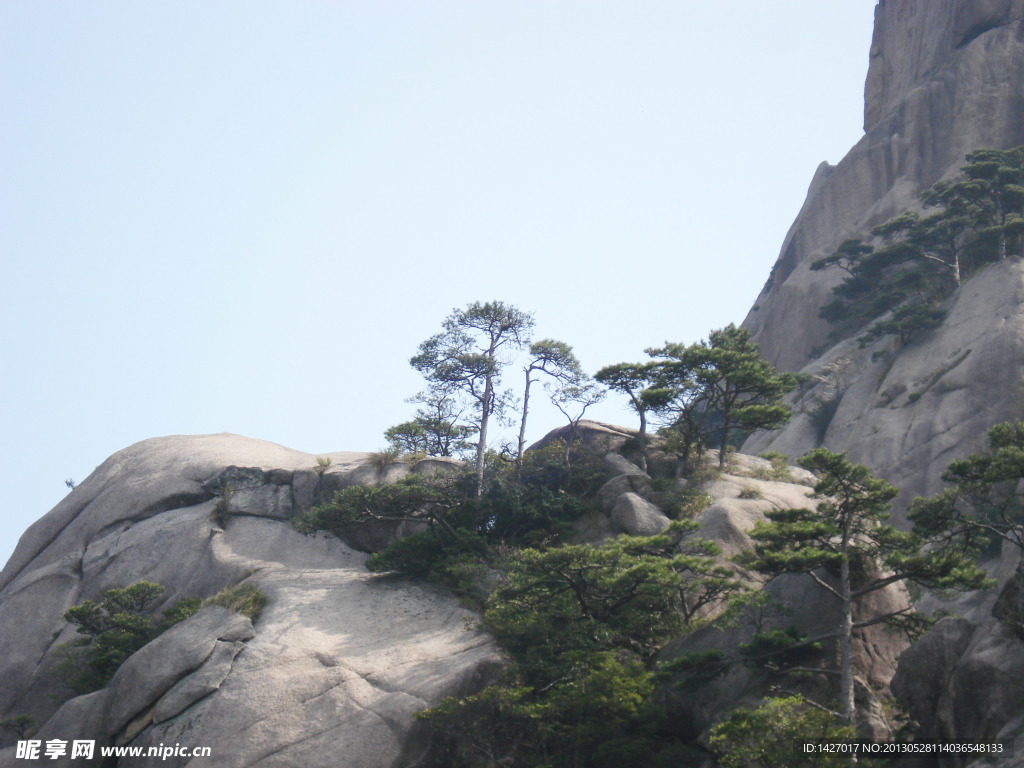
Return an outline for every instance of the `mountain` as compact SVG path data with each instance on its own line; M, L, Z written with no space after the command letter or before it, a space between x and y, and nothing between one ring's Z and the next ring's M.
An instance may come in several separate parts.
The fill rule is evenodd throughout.
M363 566L366 555L331 537L300 535L288 522L294 512L348 484L382 482L409 470L403 466L379 473L362 453L336 453L318 457L332 464L321 472L315 456L232 434L150 439L114 454L51 511L28 529L0 577L0 720L28 714L41 727L34 739L95 739L99 745L155 746L177 744L212 748L211 766L391 766L423 746L416 741L413 713L444 698L480 686L502 661L491 638L468 625L472 616L455 599L428 587L372 575ZM255 626L248 618L211 605L158 637L124 663L105 689L76 698L59 675L60 646L76 638L75 628L62 618L67 608L144 579L167 587L163 608L187 596L209 597L240 583L257 585L268 601ZM227 520L218 522L214 510L222 497L230 498ZM0 765L20 765L12 747L0 752ZM150 759L120 759L119 766L152 764ZM47 760L47 764L83 765L83 760Z
M0 720L33 719L31 737L40 741L90 739L100 747L210 747L210 758L171 753L163 765L397 768L422 763L434 746L415 713L450 696L469 695L495 680L510 659L453 595L424 581L367 570L367 554L416 529L416 523L370 520L338 538L297 533L291 520L341 489L448 471L450 459L389 462L365 453L308 454L234 434L154 438L117 452L26 532L0 576ZM776 450L794 457L820 445L847 452L910 495L935 491L947 461L981 447L988 426L1020 415L1024 397L1024 269L1019 258L1004 259L981 270L947 298L943 324L906 343L889 337L863 348L855 336L835 340L818 314L840 277L810 268L812 262L916 202L922 189L955 173L970 149L1024 145L1024 0L885 0L879 2L866 86L864 137L837 166L819 166L775 268L745 322L772 363L807 374L807 384L791 400L796 414L785 429L748 438L745 453ZM1023 736L1024 582L1014 551L989 562L1000 587L964 602L968 616L944 619L912 647L869 620L857 639L858 700L864 730L881 739L892 735L888 687L914 716L924 737L968 740ZM65 618L68 609L145 579L165 587L150 616L186 598L203 598L207 604L128 656L102 688L84 694L70 686L76 626ZM665 471L657 478L673 488L709 494L695 520L727 557L753 545L747 532L771 510L807 506L811 477L741 454L724 472L688 489ZM591 423L578 426L604 472L590 512L575 522L575 540L596 543L618 533L651 535L668 527L666 494L628 458L633 430ZM737 705L753 705L771 691L756 673L735 668L699 696L664 691L665 732L691 745L707 744L708 728ZM797 610L755 623L792 637L816 635L835 623L836 606L804 576L788 576L774 595ZM664 647L663 659L679 660L752 641L754 629L705 627ZM243 586L266 598L262 612L239 613L219 598ZM0 733L0 767L20 765L17 722ZM877 596L885 611L908 609L910 595L895 583ZM805 679L807 689L827 698L832 685L824 672ZM812 673L824 669L833 648L808 648ZM125 755L107 765L148 766L154 758ZM64 754L46 765L100 765Z
M1024 408L1024 261L1014 256L987 265L945 299L943 323L905 342L891 336L862 346L859 331L837 340L819 313L844 275L838 270L812 271L813 261L832 254L848 238L870 239L872 228L904 210L920 210L919 195L933 183L955 176L970 151L983 147L1006 149L1024 144L1024 3L1019 0L880 0L875 11L875 26L865 90L864 135L837 166L819 166L766 285L745 319L765 356L779 366L805 374L808 383L791 400L796 415L783 430L750 436L743 451L775 450L796 457L819 445L846 453L901 489L896 521L914 496L935 494L942 488L941 475L949 463L984 448L988 429L999 422L1021 419ZM1020 551L1006 545L986 560L1000 587L948 605L967 618L945 618L901 655L891 691L918 724L918 738L926 741L1008 739L1024 737L1024 703L1020 696L1024 639L1019 620L1024 613ZM988 765L984 760L942 759L940 765ZM1020 754L1006 765L1024 765Z
M918 195L933 183L956 174L968 152L980 147L1009 148L1024 143L1024 2L1017 0L884 0L876 5L874 34L865 89L864 136L835 167L823 163L814 175L804 204L787 235L769 279L744 322L759 343L762 354L777 366L825 379L793 401L798 415L781 433L754 436L743 449L751 453L771 449L797 456L818 445L844 451L902 489L904 498L936 492L940 474L950 460L981 448L988 426L1019 416L1024 397L1024 315L1020 310L1024 287L1021 262L1013 258L982 271L946 301L947 318L941 327L904 346L890 337L862 349L855 339L829 340L830 325L818 315L844 274L839 269L813 271L810 265L852 237L870 238L870 228L904 210L919 207Z

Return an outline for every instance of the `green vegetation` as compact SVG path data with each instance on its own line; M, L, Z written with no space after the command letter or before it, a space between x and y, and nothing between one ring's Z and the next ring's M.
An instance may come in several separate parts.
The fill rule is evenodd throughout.
M651 698L657 680L652 657L669 638L696 622L703 608L719 603L739 587L728 570L714 565L715 545L693 537L696 524L677 521L660 537L620 537L598 547L579 545L520 550L508 556L505 579L488 600L483 622L513 660L500 681L473 696L449 699L419 715L445 740L437 765L616 766L672 759L679 756L682 745L655 732L657 713Z
M660 361L654 375L655 383L651 397L658 400L652 409L662 417L666 428L664 433L685 466L694 448L699 456L710 439L716 437L719 450L719 468L723 469L734 432L779 428L789 421L791 410L781 402L783 397L797 386L797 379L791 374L777 371L761 358L748 330L730 326L710 333L708 340L687 346L669 343L659 348L647 349L648 354Z
M457 394L468 402L475 412L474 430L478 438L474 463L477 480L477 494L482 493L483 489L488 432L492 416L499 418L508 405L508 396L500 388L502 370L505 353L518 350L528 343L534 323L532 315L504 302L476 303L469 304L464 310L454 309L443 324L443 330L420 344L419 351L410 361L411 365L427 379L429 390L424 398L450 397Z
M454 398L442 387L418 395L410 400L423 406L416 411L413 420L390 427L384 434L391 449L398 454L407 453L447 457L460 456L472 447L469 440L476 431L475 427L458 423L464 409L459 408Z
M810 768L849 766L850 762L848 754L806 754L799 748L802 742L825 741L837 742L857 738L855 729L842 725L832 712L810 705L801 697L768 698L762 706L752 709L742 708L733 711L727 719L712 728L710 742L721 768Z
M974 562L979 517L964 514L967 486L946 498L947 519L958 513L959 530L948 520L905 533L883 523L896 490L840 456L819 448L798 462L820 476L814 487L817 509L774 510L750 532L757 545L735 561L771 580L786 574L803 574L836 601L837 626L817 637L806 637L794 626L780 628L778 618L789 610L765 592L749 592L719 558L718 547L697 537L693 517L712 501L701 488L711 471L702 460L709 446L718 446L720 472L732 447L751 431L781 427L792 415L782 398L797 386L797 376L777 371L761 358L749 332L731 325L692 345L670 344L648 350L651 362L606 366L590 382L567 344L550 339L530 344L533 316L498 301L452 311L440 333L423 342L411 363L429 382L414 420L387 430L390 449L376 456L379 470L403 455L475 455L471 468L409 475L389 485L349 487L293 521L304 532L324 530L344 538L354 527L380 526L380 538L392 541L367 559L369 569L438 581L482 611L481 625L497 639L510 661L498 680L473 696L449 698L419 715L436 738L432 759L442 766L563 766L676 765L700 761L701 749L659 731L658 686L671 683L679 690L703 686L737 663L763 666L775 679L792 673L835 674L839 716L807 698L769 699L757 709L738 710L712 730L712 743L723 766L802 764L790 751L795 739L849 735L855 723L852 642L855 631L883 623L911 633L923 625L910 609L871 613L869 595L898 582L944 592L985 586L988 580ZM642 466L653 466L650 498L676 519L662 535L649 537L622 536L593 546L572 543L572 531L586 529L598 489L606 478L599 459L577 441L582 414L603 395L598 383L625 395L641 420L634 446ZM666 643L713 622L726 628L750 622L756 633L729 655L718 648L685 655L661 666L654 659ZM527 453L524 448L532 385L542 380L552 402L568 419L567 439ZM528 351L517 442L487 451L488 428L516 402L500 382L516 351ZM822 411L831 419L843 390L844 357L815 375ZM764 454L771 465L748 474L762 479L792 481L786 455ZM847 243L841 267L852 273L874 248ZM894 224L880 235L894 240L914 227ZM821 663L825 646L836 649L837 671ZM647 437L650 419L661 425L656 439ZM394 539L392 532L411 524L414 533ZM757 488L746 487L740 498L761 498ZM1019 536L1018 521L998 530ZM1024 428L1020 426L1019 449L1024 456Z
M65 620L75 625L82 638L63 644L55 650L59 658L55 671L75 695L85 694L105 687L125 660L139 649L174 625L190 617L204 606L219 605L246 616L255 622L268 599L254 585L242 584L223 590L215 596L206 600L196 597L185 598L164 609L159 620L152 613L153 606L158 604L166 590L162 585L141 580L127 587L107 590L101 602L86 601L68 610L64 615Z
M233 587L227 588L221 591L216 595L202 602L202 607L213 605L218 605L247 617L253 622L257 620L267 603L267 596L254 585L242 583Z
M389 466L396 462L402 455L402 451L394 447L389 447L379 451L370 454L370 462L378 472L382 472Z
M529 398L532 384L540 380L537 376L543 374L549 379L545 383L545 389L551 393L551 383L555 384L554 396L557 400L566 392L586 385L587 377L569 345L552 339L546 339L529 345L529 361L524 369L525 379L521 408L521 416L516 453L517 467L521 467L526 443L526 432Z
M640 452L640 467L644 472L648 471L647 460L647 414L664 401L669 392L655 388L656 383L655 374L658 369L655 363L621 363L604 367L595 374L595 380L612 390L625 394L629 397L631 407L637 412L640 421L637 439Z
M212 515L215 522L222 528L226 527L233 514L230 508L230 504L235 492L234 487L229 484L222 487L217 495L217 500L212 511Z
M968 547L993 539L1007 542L1024 552L1024 507L1017 489L1024 478L1024 421L999 423L988 432L988 447L985 451L951 463L941 478L952 486L935 497L915 500L911 507L909 516L916 526L931 536L951 536Z
M486 481L478 496L476 473L454 472L410 476L382 486L355 486L338 491L331 501L295 518L296 528L307 533L322 529L344 538L346 529L371 522L419 524L424 530L397 540L366 562L371 571L397 571L416 576L432 575L456 586L448 576L457 562L461 573L467 567L467 558L486 564L494 557L494 548L533 545L559 540L569 529L572 522L590 509L590 501L603 478L599 460L580 451L573 465L567 468L564 457L571 451L558 440L545 448L525 454L521 467L492 455L487 465Z
M132 654L161 633L199 610L201 602L199 598L185 598L162 612L162 620L158 621L147 612L158 601L165 591L163 586L151 582L141 581L124 588L117 588L106 591L100 604L86 601L68 610L64 615L65 620L75 625L82 638L66 644L59 651L62 657L57 670L71 690L78 694L87 693L105 687L122 663Z
M920 333L941 324L946 312L939 306L966 279L987 263L1006 258L1014 248L1024 257L1024 146L1007 150L979 149L968 153L959 178L936 183L919 197L926 214L907 211L872 229L873 243L854 239L845 241L834 253L811 264L815 271L835 267L846 273L845 280L834 289L834 299L822 309L821 316L833 324L833 338L840 338L871 323L861 337L862 346L892 334L906 343Z
M812 639L793 638L748 652L748 656L774 656L778 650L834 639L839 647L839 696L844 724L855 724L853 649L853 633L858 629L886 622L913 621L910 609L875 613L854 619L855 607L867 612L865 598L891 584L903 582L945 592L980 588L990 584L984 572L975 563L972 550L950 545L948 530L935 525L932 529L903 532L883 523L898 490L883 481L872 477L867 469L825 449L816 449L800 460L799 464L820 476L814 487L814 498L820 499L816 510L796 509L766 511L767 522L758 523L749 534L757 542L754 550L736 557L738 563L774 578L784 574L805 573L836 602L840 616L835 630Z
M749 475L758 479L783 482L794 482L794 478L789 470L789 457L782 453L777 451L770 451L758 454L759 457L768 460L771 465L771 469L766 469L756 468L750 471Z
M667 488L657 493L654 500L666 515L671 519L684 520L694 518L713 503L712 496L701 489L701 483L692 478L687 483L681 484L673 479L667 484ZM662 487L663 483L654 482L654 488Z

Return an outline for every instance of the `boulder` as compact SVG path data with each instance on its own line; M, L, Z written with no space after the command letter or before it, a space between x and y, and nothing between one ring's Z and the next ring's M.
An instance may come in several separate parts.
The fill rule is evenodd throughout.
M390 475L370 465L368 453L333 453L327 471L317 468L316 456L233 435L157 438L116 453L25 535L3 574L0 637L0 720L24 713L36 718L41 738L94 739L101 743L146 747L170 744L213 747L213 758L192 760L193 765L391 766L401 759L415 762L424 748L413 713L450 695L468 693L487 683L504 663L491 638L469 624L473 615L453 598L426 587L368 573L364 556L331 536L298 534L286 519L332 488L366 477L380 483ZM189 595L207 597L247 579L270 600L256 623L213 605L167 631L126 660L105 690L71 699L55 671L58 645L76 636L62 616L68 607L145 578L167 588L160 610ZM223 487L233 485L231 516L221 528L212 513ZM0 751L0 766L17 764L12 747ZM149 764L153 758L121 759L120 766ZM170 757L163 764L182 765L184 760Z
M611 515L612 520L621 531L630 535L639 536L652 536L660 533L666 529L670 522L660 508L635 493L627 492L619 496L612 510Z
M891 683L892 692L913 719L922 725L922 739L928 741L938 740L943 737L936 729L935 716L957 663L967 648L975 628L968 620L952 617L948 617L941 620L917 642L902 653L899 658L897 671Z
M995 618L977 625L957 618L944 618L900 656L898 671L892 682L892 693L917 723L919 738L924 740L977 742L1016 737L1023 731L1024 713L1024 644L1011 627ZM944 760L943 765L963 765L966 760ZM1019 753L1016 762L1006 765L1021 765Z

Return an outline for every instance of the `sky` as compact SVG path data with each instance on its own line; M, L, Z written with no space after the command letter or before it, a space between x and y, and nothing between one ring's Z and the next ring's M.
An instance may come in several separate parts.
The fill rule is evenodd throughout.
M567 341L590 374L610 363L645 360L643 349L669 341L692 343L730 322L741 322L765 281L820 161L835 163L859 140L875 0L622 0L238 1L4 0L0 9L0 455L9 480L0 505L0 562L6 561L22 532L111 454L140 440L163 435L233 432L313 453L382 449L384 429L412 417L410 398L424 383L407 361L453 309L475 301L501 300L535 314L535 337ZM532 397L530 439L564 423L560 413ZM634 427L623 397L611 396L586 416ZM517 384L522 375L513 362L506 381Z

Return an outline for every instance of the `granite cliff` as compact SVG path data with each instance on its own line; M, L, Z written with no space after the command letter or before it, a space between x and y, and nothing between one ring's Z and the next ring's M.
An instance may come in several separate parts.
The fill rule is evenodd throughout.
M870 239L870 229L902 211L919 209L918 195L932 184L955 175L969 151L982 147L1005 149L1024 144L1024 4L1018 0L881 0L876 7L874 34L865 89L864 136L835 167L824 163L815 172L804 205L789 231L769 280L745 320L766 357L782 367L806 374L809 383L791 398L795 416L783 430L751 436L744 451L777 450L796 457L819 445L844 452L902 489L896 518L915 495L931 495L942 489L941 475L950 461L982 449L990 426L1024 416L1024 262L1013 256L982 269L946 300L942 325L905 343L891 336L862 347L855 334L836 343L819 312L842 277L838 270L812 271L812 262L831 253L848 237ZM992 556L988 565L1000 588L962 600L956 609L967 618L945 619L902 656L892 691L916 720L924 739L1020 738L1024 713L1017 677L1024 647L1015 623L1020 606L1019 554L1012 547ZM940 760L940 765L964 765L963 757Z
M957 173L967 152L980 147L1008 148L1024 143L1024 6L1019 0L886 0L878 4L865 95L865 135L835 167L823 164L814 175L804 204L786 238L771 277L746 318L765 357L781 367L827 378L794 399L798 416L780 433L756 436L744 447L749 453L771 448L797 456L818 445L845 451L901 488L905 499L937 491L941 472L950 460L981 447L988 426L1020 415L1022 403L1021 262L1011 259L983 271L947 300L947 317L942 327L905 346L888 337L863 350L853 338L835 344L829 340L829 324L817 315L841 277L841 270L812 271L812 261L832 253L847 237L870 237L869 229L901 211L916 207L918 195L934 182Z

